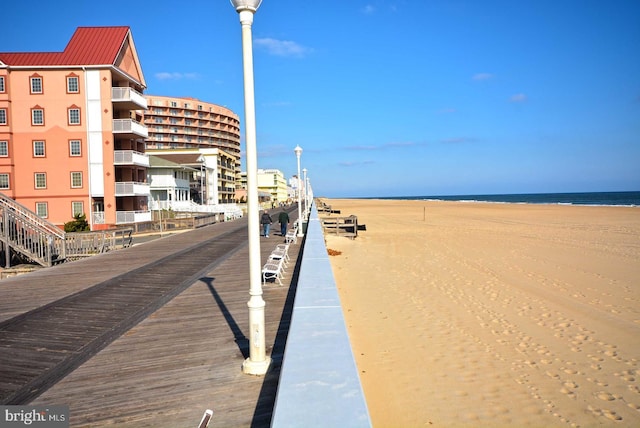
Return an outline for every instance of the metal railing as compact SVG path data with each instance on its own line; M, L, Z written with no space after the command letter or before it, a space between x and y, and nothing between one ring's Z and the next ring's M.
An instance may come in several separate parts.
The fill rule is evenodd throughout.
M121 228L123 229L108 230L97 232L81 232L67 233L65 242L69 261L88 257L116 249L126 248L132 245L133 235L133 228Z
M144 222L148 222L152 220L151 211L137 210L139 211L116 211L116 224L120 225L125 224L137 223Z
M137 165L149 167L150 166L149 157L147 154L132 150L115 150L114 153L114 165Z
M112 87L112 101L117 102L122 101L126 101L131 102L137 105L142 109L147 109L148 107L146 98L140 93L132 88L128 87Z
M115 196L146 196L150 195L150 186L148 183L138 182L115 182Z
M148 139L148 128L144 125L132 119L113 119L113 133L117 133L134 134Z

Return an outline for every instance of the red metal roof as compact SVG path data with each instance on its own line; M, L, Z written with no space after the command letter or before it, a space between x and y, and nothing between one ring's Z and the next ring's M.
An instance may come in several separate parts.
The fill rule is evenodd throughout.
M63 52L5 53L0 53L0 61L10 66L54 66L77 65L99 65L114 64L121 49L127 38L130 28L125 26L117 27L78 27L68 44Z

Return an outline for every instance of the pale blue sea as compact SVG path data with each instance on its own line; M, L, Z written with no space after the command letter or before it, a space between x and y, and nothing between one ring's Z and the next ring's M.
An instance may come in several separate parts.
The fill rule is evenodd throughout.
M439 196L420 196L388 197L374 198L377 199L404 200L436 200L470 202L518 203L541 204L583 205L606 206L625 206L636 207L640 206L640 191L628 191L624 192L601 192L579 193L550 193L528 194L507 194L485 195L461 195Z

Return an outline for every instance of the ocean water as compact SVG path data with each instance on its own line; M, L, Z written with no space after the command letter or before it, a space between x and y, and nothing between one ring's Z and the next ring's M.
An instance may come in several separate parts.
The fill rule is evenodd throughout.
M439 196L419 196L397 197L384 197L375 199L408 200L430 200L449 201L472 202L515 203L542 204L586 205L603 206L623 206L636 207L640 206L640 191L627 191L625 192L601 192L579 193L549 193L527 194L507 194L485 195L461 195Z

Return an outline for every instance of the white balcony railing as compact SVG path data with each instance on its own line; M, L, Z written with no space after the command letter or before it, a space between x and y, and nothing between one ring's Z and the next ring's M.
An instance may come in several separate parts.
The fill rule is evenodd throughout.
M135 223L148 222L152 220L152 215L151 211L116 211L116 224L128 224Z
M198 204L192 201L158 201L150 200L149 205L151 210L170 210L178 212L205 213L211 214L214 213L225 213L225 220L241 218L243 215L242 209L235 203L225 204L203 205Z
M143 95L132 88L126 87L112 87L112 102L131 104L131 109L141 109L146 110L148 106L146 98Z
M144 138L148 138L148 128L144 125L132 119L113 119L113 134L133 134Z
M92 223L95 224L105 224L105 213L102 211L97 211L92 213Z
M130 196L146 196L150 195L150 185L146 183L132 182L115 182L115 197Z
M114 152L114 165L135 165L148 167L150 166L149 157L147 154L131 150L118 150Z

